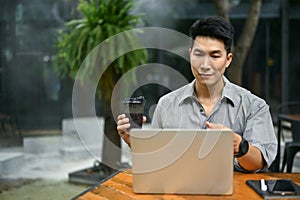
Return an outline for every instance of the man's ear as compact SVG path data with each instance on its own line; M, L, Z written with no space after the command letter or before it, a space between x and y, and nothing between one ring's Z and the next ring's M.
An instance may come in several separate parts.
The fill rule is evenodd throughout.
M226 68L228 68L232 61L233 55L234 54L230 53L227 55L226 64Z

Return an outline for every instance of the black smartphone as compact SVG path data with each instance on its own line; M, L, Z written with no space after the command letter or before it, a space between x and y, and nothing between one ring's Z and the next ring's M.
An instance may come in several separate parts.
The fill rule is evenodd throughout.
M292 183L292 180L286 179L282 179L278 180L267 180L267 184L268 190L270 193L284 195L295 195L296 193L296 191Z

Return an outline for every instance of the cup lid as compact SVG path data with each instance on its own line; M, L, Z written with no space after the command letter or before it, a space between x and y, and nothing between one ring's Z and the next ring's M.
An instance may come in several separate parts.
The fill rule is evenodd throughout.
M140 97L126 98L123 99L123 103L127 103L136 104L144 103L146 101L144 97L145 96L138 96Z

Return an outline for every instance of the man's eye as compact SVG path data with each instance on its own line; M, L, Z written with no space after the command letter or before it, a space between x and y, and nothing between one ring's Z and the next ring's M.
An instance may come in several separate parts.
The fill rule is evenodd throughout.
M222 56L218 55L212 55L213 58L220 58Z
M204 54L202 53L194 53L195 56L204 56Z

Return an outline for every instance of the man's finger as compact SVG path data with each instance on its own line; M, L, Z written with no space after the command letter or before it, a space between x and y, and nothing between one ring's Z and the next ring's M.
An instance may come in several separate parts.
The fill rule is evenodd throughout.
M126 115L124 114L120 114L122 115L118 115L117 119L120 120L126 117Z
M144 124L147 120L146 116L145 117L144 115L142 120Z

